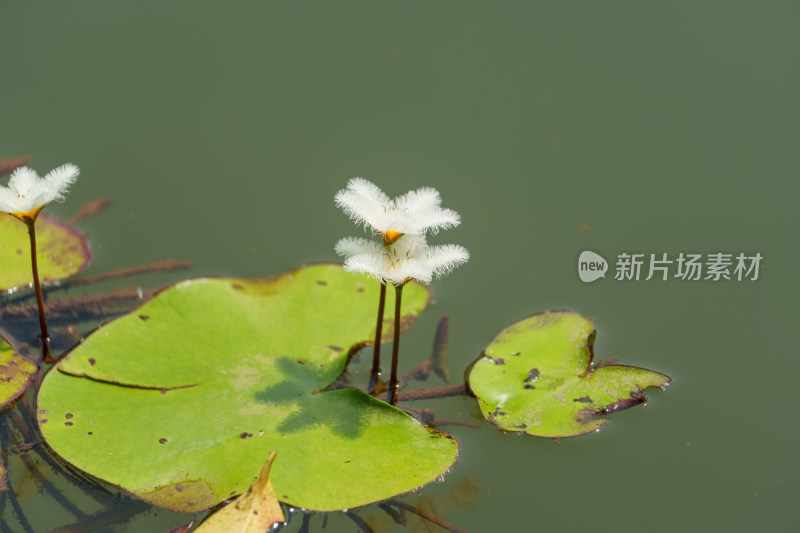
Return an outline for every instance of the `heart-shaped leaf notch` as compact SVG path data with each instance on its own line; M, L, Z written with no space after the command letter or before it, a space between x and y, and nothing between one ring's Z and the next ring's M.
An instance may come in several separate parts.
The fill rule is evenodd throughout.
M373 280L355 278L337 265L314 265L268 279L200 279L180 283L162 292L135 311L100 328L45 377L38 398L39 425L47 442L61 457L90 474L124 488L157 505L186 512L203 510L247 489L258 476L270 451L276 450L279 458L269 476L279 500L294 506L319 511L340 510L379 501L416 488L443 475L455 461L459 446L450 436L430 430L405 413L356 389L321 391L343 373L349 357L373 338L379 284ZM426 306L430 296L424 286L409 283L403 301L403 327L408 327ZM385 319L390 325L394 318L389 312Z
M633 367L614 365L592 366L593 344L596 333L593 323L586 317L570 312L546 312L528 317L509 326L496 337L472 367L468 379L469 387L478 399L483 416L502 429L544 437L563 437L579 435L598 429L607 422L605 415L644 402L643 390L649 387L663 387L671 381L668 376L652 371Z

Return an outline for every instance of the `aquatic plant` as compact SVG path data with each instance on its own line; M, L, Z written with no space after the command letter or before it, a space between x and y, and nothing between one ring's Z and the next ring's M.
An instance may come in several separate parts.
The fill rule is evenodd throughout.
M337 195L337 204L380 239L345 237L335 245L345 264L312 265L264 279L210 278L183 281L165 288L128 295L141 307L127 314L97 309L92 316L107 322L86 338L56 336L53 351L70 351L39 383L18 342L0 340L1 407L15 401L30 382L38 389L37 405L24 405L33 424L25 442L45 441L66 464L126 490L159 507L194 513L218 505L238 494L243 495L204 522L200 531L263 530L264 524L286 519L281 506L303 507L306 526L311 511L341 511L365 532L369 526L354 508L376 502L391 520L407 513L450 529L445 522L398 499L403 493L444 477L459 456L459 443L438 428L445 424L476 425L462 421L437 419L431 410L392 407L399 401L452 396L473 397L485 419L504 431L555 438L577 435L601 428L611 413L645 402L644 389L667 385L669 377L648 370L593 361L595 330L591 320L575 313L547 311L510 324L487 346L461 383L397 392L414 380L425 380L432 370L449 384L445 354L447 317L441 320L433 356L402 377L397 375L400 332L411 327L432 296L426 285L469 260L468 251L459 245L429 245L425 235L460 223L457 213L440 207L441 198L434 189L417 189L392 201L370 182L357 179ZM371 374L369 388L349 381L348 365L371 338L379 347L385 306L387 324L393 324L392 377L386 394L376 390L377 373ZM65 281L44 291L176 266L169 262ZM89 316L91 308L64 310L53 299L48 304L54 329L64 326L63 317ZM12 203L4 192L4 203L18 219L32 226L41 208ZM19 302L33 297L24 293L6 298L15 304L0 309L1 334ZM14 241L14 251L25 245L5 237L16 223L0 226L0 242ZM21 191L39 201L48 196L35 185ZM378 327L373 338L374 297L380 291ZM17 196L22 183L47 179L12 178ZM36 315L31 302L28 306L28 330ZM362 274L380 281L371 284L351 274ZM12 420L21 430L25 423L17 417ZM129 511L140 512L146 508L138 504ZM175 530L187 532L191 522Z
M402 291L405 284L412 280L428 285L434 276L440 277L468 261L469 253L464 247L452 244L432 247L427 245L424 236L411 234L402 236L392 243L383 245L376 242L360 238L346 238L339 241L336 246L336 252L346 257L343 270L366 274L379 280L383 291L387 283L391 283L395 288L395 319L390 382L389 387L391 404L396 406L397 398L399 346L399 321L401 306ZM383 320L382 309L379 308L379 322ZM376 337L376 346L379 341Z
M453 210L442 208L440 194L434 188L424 187L407 193L392 200L376 185L362 178L352 178L346 187L335 195L335 202L353 221L371 229L381 237L382 243L360 238L343 238L334 246L338 254L345 257L345 270L369 275L380 281L381 286L373 351L373 363L368 391L375 394L380 369L380 349L387 283L392 283L396 289L395 307L395 320L399 316L403 284L413 279L427 285L434 275L438 277L467 262L470 254L460 245L428 246L424 234L458 226L461 217ZM395 323L390 384L390 404L395 405L397 400L399 333L399 324Z
M50 363L57 361L51 356L49 335L47 327L37 261L35 222L44 206L50 202L63 200L70 187L76 180L79 174L79 168L72 164L64 164L54 169L42 178L30 167L18 167L11 175L8 186L0 186L0 211L5 212L20 220L27 226L30 242L32 276L36 294L41 335L42 354L45 362Z

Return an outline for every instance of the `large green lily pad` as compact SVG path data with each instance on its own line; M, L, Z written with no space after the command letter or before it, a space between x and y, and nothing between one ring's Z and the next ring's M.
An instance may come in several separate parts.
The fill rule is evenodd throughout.
M70 226L44 213L39 215L36 222L37 258L39 274L41 282L55 281L69 277L83 270L91 262L91 254L84 236ZM7 290L32 284L30 244L26 225L10 215L0 213L0 290Z
M570 312L547 312L528 317L509 326L496 337L473 366L468 377L469 387L478 399L482 414L501 429L545 437L562 437L580 435L597 429L607 422L605 415L644 402L643 390L649 387L664 387L670 380L669 376L648 370L618 365L591 367L595 329L589 318Z
M200 279L180 283L166 290L135 311L112 322L95 332L46 376L39 393L39 424L46 441L61 457L90 474L124 488L157 505L181 511L203 510L247 489L257 477L270 451L277 450L279 459L269 475L279 499L294 506L324 511L360 506L412 490L444 474L456 459L458 445L450 436L432 432L405 413L353 388L320 392L342 374L350 354L373 339L379 286L374 280L356 278L337 265L315 265L269 279ZM408 327L430 300L426 287L411 283L404 292L402 324ZM393 309L393 291L388 291L386 309Z
M37 371L37 367L22 356L18 355L12 347L0 336L0 409L5 407L14 400L24 393Z

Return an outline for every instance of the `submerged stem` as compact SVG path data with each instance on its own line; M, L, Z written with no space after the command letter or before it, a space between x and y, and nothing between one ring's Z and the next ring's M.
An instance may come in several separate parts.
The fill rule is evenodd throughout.
M374 395L377 385L381 369L380 366L380 357L382 329L384 315L386 292L386 283L381 282L378 312L373 354L373 362L368 389L369 394Z
M360 516L352 512L347 512L346 515L349 518L358 526L363 533L375 533L375 530Z
M410 505L398 500L392 500L391 504L400 509L417 515L426 520L427 520L452 533L466 533L465 531L450 524L441 519L418 508Z
M395 285L396 292L395 301L394 324L394 331L392 353L392 360L390 384L389 388L390 394L390 405L396 405L397 401L398 375L399 345L400 329L401 307L401 300L403 284Z
M58 360L52 358L50 351L50 340L45 317L43 300L38 271L36 248L35 225L35 220L26 221L30 240L32 273L37 302L40 327L41 332L42 352L44 363L53 363Z

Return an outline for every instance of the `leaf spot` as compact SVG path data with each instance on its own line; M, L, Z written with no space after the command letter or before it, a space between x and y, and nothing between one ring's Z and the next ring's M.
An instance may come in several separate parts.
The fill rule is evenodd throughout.
M146 321L150 319L150 316L148 315L138 315L138 316L142 321Z
M161 444L165 444L169 441L165 438L160 438L158 442Z
M536 368L532 368L529 373L527 377L524 380L524 382L529 383L535 381L540 375L540 371Z

